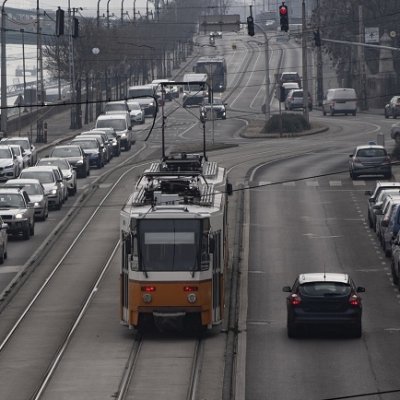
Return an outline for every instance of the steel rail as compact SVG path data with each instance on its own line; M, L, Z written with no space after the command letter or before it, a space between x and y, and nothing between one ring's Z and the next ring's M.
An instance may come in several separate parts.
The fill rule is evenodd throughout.
M36 293L30 301L26 307L0 344L0 353L5 347L8 342L17 329L45 289L55 274L62 265L64 261L69 254L75 246L80 238L87 229L89 225L100 209L106 200L110 195L122 179L129 173L136 168L149 164L146 162L131 167L124 172L117 180L109 190L85 223L82 229L78 232L76 236L61 258L47 277ZM106 172L110 173L111 171Z
M77 317L60 348L55 356L51 365L47 371L45 376L36 392L32 398L32 400L39 400L44 393L46 388L68 347L74 334L87 311L92 301L98 290L98 288L114 257L120 245L120 240L118 240L106 262L101 271L100 274L92 288L81 309Z

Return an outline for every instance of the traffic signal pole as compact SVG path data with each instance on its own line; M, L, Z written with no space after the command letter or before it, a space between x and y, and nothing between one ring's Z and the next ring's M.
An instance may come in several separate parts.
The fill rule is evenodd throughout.
M302 72L303 78L303 114L308 124L309 123L309 119L308 96L308 57L306 37L306 17L305 4L305 0L302 0L302 56L303 74Z

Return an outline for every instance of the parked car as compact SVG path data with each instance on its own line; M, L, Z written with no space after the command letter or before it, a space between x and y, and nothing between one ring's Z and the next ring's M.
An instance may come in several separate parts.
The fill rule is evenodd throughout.
M104 167L104 153L102 147L101 149L101 144L98 138L94 137L87 137L81 136L73 139L70 144L80 145L81 147L88 157L90 166L95 166L98 168Z
M54 147L50 153L50 157L65 158L72 166L76 170L77 178L86 178L90 173L89 159L88 157L79 144L77 145L59 145Z
M384 203L387 197L390 196L396 195L396 194L400 196L400 190L398 189L384 189L386 190L382 190L376 199L375 203L373 203L372 207L368 209L368 214L369 226L375 230L373 231L376 231L376 227L377 215L382 209Z
M383 247L383 238L384 232L388 224L388 221L392 212L392 208L394 204L398 204L400 201L400 195L388 195L384 201L380 210L378 208L376 211L376 234Z
M345 326L354 337L361 337L362 333L362 304L361 299L358 293L365 292L365 288L360 286L356 286L348 274L340 273L330 273L322 272L320 273L307 273L299 275L292 286L284 286L282 291L290 293L286 300L287 308L287 333L290 338L296 337L300 327L305 326L310 328L322 325L339 326Z
M12 179L18 177L20 170L20 164L13 152L11 148L7 145L0 145L0 181L7 181L8 179Z
M375 228L375 222L376 218L373 208L377 201L378 197L382 191L389 189L394 189L398 188L400 191L400 182L393 182L377 181L375 188L373 192L369 190L365 191L365 195L370 196L368 200L368 219L370 228Z
M48 215L48 199L43 186L37 179L17 179L6 182L6 186L14 186L18 185L23 187L29 196L30 200L34 205L34 210L35 220L39 220L43 221L47 219Z
M225 103L220 99L214 98L213 102L211 104L207 101L203 103L200 107L200 119L202 122L209 119L211 120L214 119L226 119L226 103Z
M62 185L63 181L62 177L57 177L56 173L52 167L44 166L32 166L34 167L29 167L23 170L20 175L20 179L38 179L43 186L45 190L45 194L47 195L49 207L53 207L57 210L61 209L63 202L63 187Z
M31 201L24 187L10 187L4 186L0 188L0 215L5 223L8 225L7 232L10 235L22 235L23 239L27 240L34 235L35 220L34 205Z
M291 89L286 97L285 104L285 110L303 109L303 89L292 89L292 91ZM308 95L308 107L311 112L313 108L313 104L312 99L310 93Z
M64 158L46 157L38 161L36 165L39 166L57 166L61 171L64 181L66 187L69 195L75 195L77 191L77 185L76 172L74 168L70 164L68 160Z
M8 138L5 138L1 139L0 143L8 145L13 144L18 144L23 148L25 153L26 153L28 160L28 166L32 166L36 164L37 160L37 152L36 148L31 142L29 138L30 137L12 137Z
M392 241L394 237L396 237L400 227L400 200L394 203L390 209L390 212L387 219L384 217L381 223L382 225L382 247L386 257L390 257L391 253Z
M394 239L393 239L391 247L391 271L393 282L394 284L399 286L399 290L400 288L400 255L400 233L399 231Z
M392 139L397 143L395 144L400 144L400 124L396 123L398 124L393 124L390 130L390 135Z
M400 96L393 96L389 102L390 103L386 104L384 108L384 112L385 118L387 118L391 117L395 119L399 116L400 116Z
M322 107L322 111L324 116L328 113L333 116L340 113L346 115L351 114L356 117L357 109L357 94L353 88L336 88L328 90L323 99Z
M8 233L7 235L8 224L4 222L3 218L0 215L0 264L3 264L8 255Z
M139 103L139 102L134 99L132 99L127 101L128 106L130 111L129 110L130 118L132 123L138 123L143 124L145 121L145 115Z
M356 179L360 176L383 175L384 178L389 179L392 175L391 160L389 155L384 147L380 145L369 144L367 145L361 145L356 147L353 153L349 155L349 173L352 180Z

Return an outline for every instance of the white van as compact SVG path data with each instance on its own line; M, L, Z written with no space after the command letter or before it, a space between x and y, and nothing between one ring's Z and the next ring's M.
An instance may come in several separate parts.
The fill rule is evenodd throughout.
M205 73L186 73L183 77L184 86L183 91L183 107L191 105L200 105L203 103L204 99L208 97L208 87L207 83L208 75Z
M121 147L123 147L125 151L129 150L134 141L129 113L123 114L111 114L101 115L97 118L95 127L96 129L105 128L113 128L117 134L120 138Z
M322 107L322 111L324 116L328 113L332 116L338 113L351 114L355 116L357 112L357 94L353 88L335 88L333 89L329 89L324 97Z

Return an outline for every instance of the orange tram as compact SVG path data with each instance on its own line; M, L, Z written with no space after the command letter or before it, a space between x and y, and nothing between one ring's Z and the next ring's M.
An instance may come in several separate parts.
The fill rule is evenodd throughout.
M133 192L121 211L120 222L122 257L120 275L120 318L123 325L140 330L153 323L159 330L192 328L206 330L220 325L223 319L224 303L224 273L227 266L228 257L227 228L227 195L232 193L232 186L227 182L226 171L215 162L208 162L203 155L182 153L170 156L161 162L152 164L139 179Z

